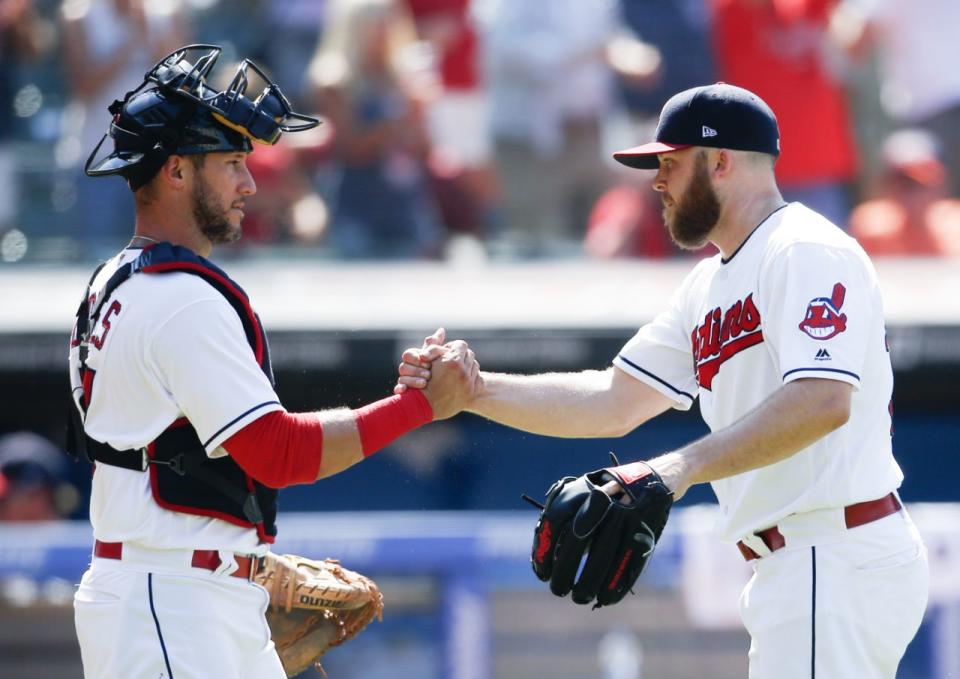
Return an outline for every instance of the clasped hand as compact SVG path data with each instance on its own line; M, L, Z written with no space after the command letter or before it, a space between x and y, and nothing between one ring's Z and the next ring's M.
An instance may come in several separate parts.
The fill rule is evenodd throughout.
M424 340L420 348L409 348L404 351L398 369L399 377L393 393L400 394L410 388L421 389L433 408L435 420L449 418L466 408L483 389L483 381L474 352L463 339L446 342L446 333L442 327Z

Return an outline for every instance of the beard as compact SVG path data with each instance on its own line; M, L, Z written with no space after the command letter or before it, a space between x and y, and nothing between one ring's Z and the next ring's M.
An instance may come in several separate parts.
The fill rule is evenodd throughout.
M241 235L241 230L239 226L235 227L230 223L227 217L228 210L222 209L211 200L209 186L198 172L192 195L193 201L193 215L200 230L207 239L213 244L225 244L237 241Z
M696 160L693 174L686 190L676 203L672 220L664 213L664 221L671 239L682 249L697 250L707 243L709 234L718 222L720 215L720 202L710 182L706 166L706 154L699 154Z

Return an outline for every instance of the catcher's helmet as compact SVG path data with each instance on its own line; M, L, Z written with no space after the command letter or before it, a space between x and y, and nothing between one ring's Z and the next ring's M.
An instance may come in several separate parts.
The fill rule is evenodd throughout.
M221 151L252 151L251 140L265 144L276 144L283 131L292 132L313 128L320 123L318 119L294 112L279 88L254 64L248 60L241 62L231 83L222 93L210 87L206 80L222 50L218 46L197 44L183 47L161 60L146 75L142 84L126 94L122 101L114 101L108 109L114 116L109 129L87 159L85 169L87 176L122 175L134 191L149 182L170 155L187 155ZM252 69L267 85L254 101L246 97L248 69ZM114 140L114 151L95 163L95 156L108 136ZM194 63L186 58L192 53L199 53Z

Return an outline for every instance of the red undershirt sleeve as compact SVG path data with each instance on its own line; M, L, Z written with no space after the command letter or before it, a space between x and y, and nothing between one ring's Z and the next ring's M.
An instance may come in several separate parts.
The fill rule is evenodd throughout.
M283 411L275 411L266 414L247 425L227 439L222 445L245 473L267 486L277 488L298 484L313 483L317 478L322 457L323 433L322 424L315 413L291 413Z
M323 427L316 413L291 413L283 411L275 411L266 414L247 425L227 439L222 446L246 474L265 485L274 488L282 488L290 485L311 483L317 480L322 459ZM400 395L388 397L353 411L364 457L368 457L401 436L433 419L433 410L427 398L419 390L409 390Z
M368 457L411 430L430 422L433 418L433 410L428 400L420 390L410 389L401 394L388 397L358 409L354 410L358 432L361 442L364 457Z

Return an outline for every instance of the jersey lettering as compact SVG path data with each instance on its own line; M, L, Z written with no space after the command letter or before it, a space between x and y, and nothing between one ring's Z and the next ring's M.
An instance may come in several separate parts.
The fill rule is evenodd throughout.
M119 314L122 307L119 301L113 301L101 320L102 331L100 335L91 335L90 342L97 350L101 349L111 326L110 317Z
M706 313L702 324L692 331L691 340L698 383L700 387L708 390L712 388L713 379L719 371L722 364L738 353L763 341L760 315L752 298L752 293L728 308L724 314L719 307Z

